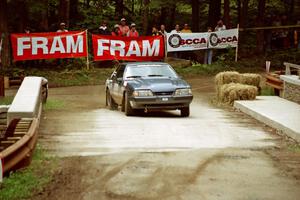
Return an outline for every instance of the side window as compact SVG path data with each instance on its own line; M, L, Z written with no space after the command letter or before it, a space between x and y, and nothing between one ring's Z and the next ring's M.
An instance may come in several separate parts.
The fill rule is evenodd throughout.
M125 69L125 65L121 65L117 70L116 77L119 78L123 78L123 76Z

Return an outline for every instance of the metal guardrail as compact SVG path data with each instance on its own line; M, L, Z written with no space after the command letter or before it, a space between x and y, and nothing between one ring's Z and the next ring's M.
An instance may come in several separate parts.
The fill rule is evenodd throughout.
M8 127L3 139L1 139L0 146L3 149L0 153L0 158L2 159L3 169L4 174L6 174L13 170L19 169L29 165L31 161L33 152L37 142L38 135L39 119L33 118L35 119L16 119L12 121Z
M300 77L300 65L290 63L286 62L284 62L285 67L286 67L285 71L285 75L291 75L291 68L293 68L297 70L298 70L298 74Z
M33 152L37 142L38 135L38 131L42 109L42 104L43 98L48 98L44 94L43 89L49 89L43 85L47 86L47 82L41 77L26 77L23 81L14 99L7 112L7 127L4 133L0 135L0 157L2 161L3 167L3 173L7 174L11 171L19 169L29 165L32 159Z

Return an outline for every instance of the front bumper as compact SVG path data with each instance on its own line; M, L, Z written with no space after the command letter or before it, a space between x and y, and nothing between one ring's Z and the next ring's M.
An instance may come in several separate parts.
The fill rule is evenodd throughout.
M189 96L161 96L141 97L132 97L130 100L131 107L134 109L146 109L144 108L151 109L156 109L173 110L189 106L189 105L192 101L193 97L192 95L187 95Z

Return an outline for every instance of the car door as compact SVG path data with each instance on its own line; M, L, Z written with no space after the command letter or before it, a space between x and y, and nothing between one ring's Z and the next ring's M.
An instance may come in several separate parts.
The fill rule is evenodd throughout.
M120 65L117 70L114 78L112 88L113 86L113 97L117 104L121 104L122 103L123 91L122 93L123 81L123 77L125 69L125 65Z

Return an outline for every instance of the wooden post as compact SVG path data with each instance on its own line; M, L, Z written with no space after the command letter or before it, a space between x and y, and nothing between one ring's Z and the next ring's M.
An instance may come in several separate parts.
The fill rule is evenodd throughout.
M0 75L0 97L4 97L5 95L4 79L4 76L2 75Z
M239 38L238 41L235 54L235 62L237 62L238 58L238 50ZM237 24L238 34L238 39L239 37L239 24Z
M87 47L86 45L87 52L86 63L86 67L88 71L90 67L89 66L89 50L88 46L89 48L88 39L88 30L86 30L86 43Z

